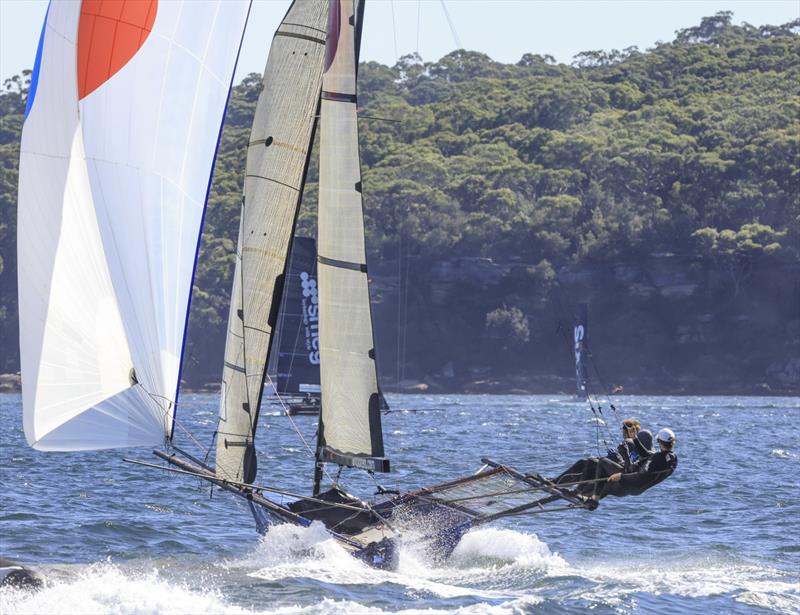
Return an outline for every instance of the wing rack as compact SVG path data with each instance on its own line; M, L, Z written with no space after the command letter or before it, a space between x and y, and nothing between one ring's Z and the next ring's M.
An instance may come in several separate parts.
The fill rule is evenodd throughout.
M421 540L433 542L441 555L446 556L469 529L506 517L524 514L536 514L586 508L584 502L573 493L536 474L523 474L510 467L483 458L484 467L474 475L410 492L375 506L375 510L389 517L394 527L404 533L409 532L425 536Z

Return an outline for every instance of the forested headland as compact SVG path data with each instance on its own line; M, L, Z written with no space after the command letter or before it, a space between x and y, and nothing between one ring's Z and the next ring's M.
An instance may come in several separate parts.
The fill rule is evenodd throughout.
M622 384L629 393L800 393L800 20L780 26L735 25L724 11L648 50L586 51L569 65L528 53L515 64L501 64L480 53L460 50L431 63L409 55L391 67L368 61L360 66L359 95L363 188L380 377L387 390L425 382L431 390L532 391L572 390L571 319L576 302L588 302L596 385ZM234 88L226 116L209 198L195 283L183 375L190 387L216 382L220 377L247 141L261 79L253 73ZM0 104L0 372L18 372L15 220L19 143L30 73L5 81ZM312 161L298 225L299 235L314 234L317 164Z

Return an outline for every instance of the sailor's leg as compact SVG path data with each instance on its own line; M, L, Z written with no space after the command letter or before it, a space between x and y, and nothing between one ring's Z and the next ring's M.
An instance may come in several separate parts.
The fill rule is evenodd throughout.
M551 482L558 484L579 482L586 471L586 464L591 460L585 459L580 459Z
M597 500L601 499L608 494L607 486L611 483L601 479L606 479L616 473L625 472L622 465L603 456L603 458L594 459L595 464L592 488L591 492L593 499Z

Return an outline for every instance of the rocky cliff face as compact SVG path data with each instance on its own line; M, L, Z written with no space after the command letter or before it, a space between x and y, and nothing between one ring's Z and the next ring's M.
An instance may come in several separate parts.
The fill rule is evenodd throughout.
M795 394L800 392L800 270L779 262L759 262L743 273L721 269L709 263L670 253L653 253L636 262L606 262L562 269L548 286L530 274L535 265L517 262L498 263L486 258L455 258L428 264L410 261L408 275L400 278L392 264L373 275L373 295L379 295L375 316L382 379L388 388L400 382L428 382L433 388L536 391L572 389L571 316L576 302L588 302L590 315L590 350L600 376L594 375L597 386L623 385L628 392ZM524 312L531 334L527 341L491 338L486 331L486 314L499 306L515 306Z

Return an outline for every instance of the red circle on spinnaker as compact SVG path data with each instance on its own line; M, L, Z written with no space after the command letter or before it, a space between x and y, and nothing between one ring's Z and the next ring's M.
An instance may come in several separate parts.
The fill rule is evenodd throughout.
M79 100L84 98L108 80L124 66L140 49L151 32L157 14L158 0L82 0L78 33L78 86Z

